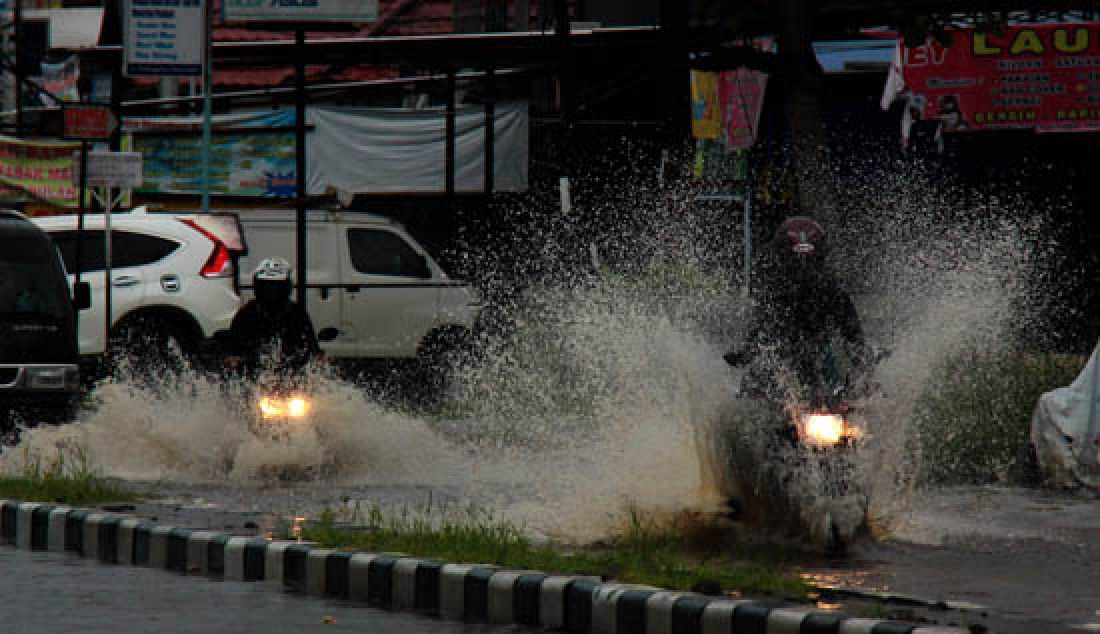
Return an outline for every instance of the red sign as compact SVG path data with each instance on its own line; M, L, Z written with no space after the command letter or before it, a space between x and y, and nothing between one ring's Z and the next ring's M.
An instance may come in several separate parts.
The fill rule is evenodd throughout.
M903 89L909 93L909 106L913 114L927 120L940 120L945 130L1026 128L1043 132L1100 130L1100 23L1008 26L999 34L960 29L951 31L951 45L946 47L930 39L925 45L911 48L899 42L900 69Z
M64 119L64 129L63 133L66 138L88 140L106 140L110 138L117 126L117 121L109 107L90 105L65 105L63 109Z
M744 68L739 68L733 71L725 71L719 74L717 90L719 103L721 107L727 148L734 149L751 148L755 141L760 119L768 74Z

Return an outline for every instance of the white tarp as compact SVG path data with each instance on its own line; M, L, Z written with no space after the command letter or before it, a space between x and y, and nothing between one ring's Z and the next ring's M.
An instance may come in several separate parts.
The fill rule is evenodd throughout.
M1066 488L1087 487L1100 490L1100 343L1073 384L1043 394L1040 398L1032 418L1030 434L1044 482L1049 485Z
M338 192L355 193L439 193L445 190L445 115L439 108L419 110L352 107L309 107L306 123L314 127L307 137L308 173L308 194L315 195ZM495 106L494 147L494 190L499 191L525 191L528 185L529 119L526 101L502 101ZM480 192L484 189L485 121L483 106L459 106L456 115L455 186L457 192Z
M100 33L105 9L101 7L82 7L78 8L36 9L22 11L23 20L49 20L49 48L54 49L76 50L93 48L99 44Z

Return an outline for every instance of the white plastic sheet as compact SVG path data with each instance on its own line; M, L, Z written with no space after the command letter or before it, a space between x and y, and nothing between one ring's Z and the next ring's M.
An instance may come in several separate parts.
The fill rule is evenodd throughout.
M445 112L437 108L421 110L350 107L310 107L306 122L314 127L307 140L308 160L308 193L314 195L338 192L363 193L437 193L445 191ZM494 190L499 191L524 191L528 183L529 124L527 103L522 101L502 101L495 106L494 147ZM459 106L456 113L455 187L458 192L483 192L485 147L484 107L478 106Z
M1055 389L1041 396L1034 412L1031 425L1031 441L1035 449L1041 473L1045 483L1051 486L1075 489L1083 487L1100 490L1100 345L1098 345L1082 372L1070 386Z

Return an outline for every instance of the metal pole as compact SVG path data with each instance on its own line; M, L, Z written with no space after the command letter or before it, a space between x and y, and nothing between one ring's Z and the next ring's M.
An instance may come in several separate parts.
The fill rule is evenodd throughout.
M750 287L752 268L752 243L751 190L747 185L743 191L744 231L744 262L743 266L744 272L743 288L742 292L745 297L748 297Z
M1097 421L1097 402L1100 397L1100 342L1099 340L1093 359L1093 373L1091 389L1089 392L1090 402L1088 428L1089 436L1086 438L1085 447L1092 449L1092 461L1094 468L1100 461L1100 445L1096 444L1100 437L1097 433L1096 427Z
M110 353L110 337L112 322L112 289L113 285L112 272L112 226L111 222L112 208L111 192L109 186L106 190L106 199L100 201L104 209L104 248L105 258L104 262L105 270L104 284L105 314L105 352Z
M485 158L484 181L484 192L487 202L491 199L495 185L494 179L495 175L495 107L496 103L495 84L495 71L491 66L486 72L485 132Z
M455 99L456 79L454 69L448 69L446 83L445 143L445 192L448 208L453 207L455 200L455 194L456 132L456 104Z
M212 37L212 20L213 10L211 1L206 2L206 27L204 37L203 93L203 113L201 159L202 200L201 205L202 213L210 213L210 156L212 113L212 97L213 86L211 41Z
M529 0L515 0L514 5L514 9L515 13L513 30L519 32L527 32L530 28L530 7Z
M308 283L307 278L307 263L306 170L306 120L305 65L305 29L296 28L296 44L297 52L295 64L295 82L296 86L295 99L296 173L296 249L297 271L297 302L306 309Z
M22 102L22 84L24 80L20 52L22 48L22 15L21 0L13 0L14 45L15 85L15 108L16 112L15 125L15 133L17 137L21 137L23 132L24 116Z
M85 197L87 178L87 140L81 140L80 161L79 192L77 230L76 259L75 263L74 288L81 283L83 266L83 246L86 204ZM74 329L77 333L79 348L79 316L81 311L74 311Z

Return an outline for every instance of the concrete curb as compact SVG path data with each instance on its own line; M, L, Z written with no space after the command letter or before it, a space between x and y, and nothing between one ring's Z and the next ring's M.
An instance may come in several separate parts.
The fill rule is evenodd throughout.
M120 514L0 499L0 543L32 550L69 551L103 563L143 566L223 580L263 582L317 596L355 600L386 609L418 612L448 620L506 625L515 624L561 630L574 634L731 634L736 631L769 634L964 634L968 630L871 619L849 618L842 614L754 601L726 599L636 585L603 582L584 576L551 576L541 572L502 570L494 566L462 565L393 554L351 553L319 548L309 544L232 536L214 531L196 531L153 523Z

